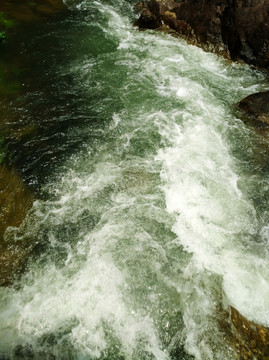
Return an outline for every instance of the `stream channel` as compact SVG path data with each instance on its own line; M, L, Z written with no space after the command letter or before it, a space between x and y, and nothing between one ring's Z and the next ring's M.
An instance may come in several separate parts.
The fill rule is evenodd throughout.
M36 248L24 272L11 286L0 288L0 359L155 360L183 360L236 359L234 350L226 338L225 317L231 305L250 320L269 327L269 174L268 139L243 123L233 105L249 94L269 89L267 74L243 64L233 63L204 51L168 34L154 31L140 31L132 25L136 16L134 6L137 0L67 0L68 10L60 12L45 23L40 22L17 37L13 59L22 59L24 71L19 90L9 92L1 97L1 110L5 109L6 123L13 130L6 143L9 161L17 168L36 198L21 227L9 227L4 235L7 242L23 241L35 243Z

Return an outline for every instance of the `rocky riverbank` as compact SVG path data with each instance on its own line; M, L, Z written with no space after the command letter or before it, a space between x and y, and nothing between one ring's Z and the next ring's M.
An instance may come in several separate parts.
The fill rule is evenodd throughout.
M142 11L141 15L135 23L140 29L161 29L165 31L171 31L183 37L188 43L200 46L205 50L216 53L232 60L241 60L249 64L263 68L268 69L269 61L269 0L262 1L258 0L249 1L237 0L203 0L199 1L189 0L151 0L148 2L142 2L138 5ZM269 126L268 93L263 93L259 95L253 95L244 99L239 103L238 108L244 113L243 117L251 120L253 124L260 128L265 128Z
M234 60L242 60L250 64L266 68L269 64L269 0L262 1L258 0L249 1L237 0L202 0L198 1L190 0L151 0L147 3L141 3L143 11L136 23L141 29L147 28L151 29L161 27L169 28L182 36L190 43L202 46L205 50L212 51L225 56Z

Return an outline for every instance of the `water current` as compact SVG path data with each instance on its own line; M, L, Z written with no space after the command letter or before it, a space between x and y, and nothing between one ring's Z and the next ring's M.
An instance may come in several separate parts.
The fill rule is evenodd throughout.
M11 103L24 118L30 119L37 128L36 138L26 139L16 158L29 185L40 183L39 196L19 229L8 228L5 241L33 241L37 243L37 252L30 262L23 276L12 286L0 289L0 359L105 359L110 360L235 359L234 351L225 339L225 330L221 325L226 310L232 305L250 320L269 326L269 288L268 159L267 140L239 119L233 104L249 94L269 88L265 74L242 64L233 64L170 35L151 31L140 31L131 25L135 19L134 7L136 0L89 0L73 2L67 2L70 10L51 25L47 33L35 32L31 45L38 53L45 42L50 68L31 81L36 83L35 91L30 89ZM33 52L33 68L37 66Z

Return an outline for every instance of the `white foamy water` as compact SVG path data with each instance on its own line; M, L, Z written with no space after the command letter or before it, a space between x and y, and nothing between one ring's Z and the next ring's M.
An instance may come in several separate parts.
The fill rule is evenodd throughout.
M267 183L266 174L261 172L262 164L253 169L246 163L250 157L253 161L259 137L246 128L233 112L232 105L245 96L266 86L264 75L243 65L234 65L167 35L150 32L140 32L132 26L133 9L127 2L86 1L73 8L84 16L83 43L90 53L77 58L62 70L72 76L79 91L90 103L97 125L72 129L76 135L89 134L89 140L82 151L69 157L61 173L44 188L50 199L37 201L20 230L9 229L6 241L34 238L43 250L31 261L25 274L13 287L0 289L0 354L5 359L35 358L80 359L158 359L235 359L233 351L223 339L223 329L219 326L223 315L219 309L232 305L250 319L269 326L269 281L267 253L268 245L268 225L266 221L266 208L259 206L259 202Z

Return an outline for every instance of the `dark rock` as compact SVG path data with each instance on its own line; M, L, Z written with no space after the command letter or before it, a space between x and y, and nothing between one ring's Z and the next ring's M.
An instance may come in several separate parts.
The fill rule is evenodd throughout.
M134 9L138 12L144 11L143 10L147 9L147 5L144 1L140 1L142 2L137 3L134 8L136 8Z
M239 58L249 63L263 67L268 67L269 63L269 1L267 0L262 1L258 0L240 0L232 1L230 0L223 14L222 24L223 36L224 40L228 45L232 60Z
M175 1L173 0L165 0L161 1L155 0L150 0L150 3L149 1L148 6L149 10L157 16L161 16L167 11L173 11L173 10L175 7Z
M237 105L238 109L239 109L243 112L245 120L255 125L259 128L264 129L264 128L269 129L269 91L265 91L267 92L256 93L249 96L240 101Z
M141 15L139 19L136 21L134 25L139 27L141 29L155 29L161 26L161 20L153 14L151 13L149 9L144 9L146 10L143 10Z
M191 41L197 44L201 44L205 50L216 52L229 58L229 51L226 44L222 41L221 15L224 10L224 5L216 5L216 1L210 1L202 0L198 2L192 1L185 2L177 5L175 12L178 20L186 22L193 31L182 35L187 35L187 40L189 37ZM180 28L180 34L182 31L180 26Z
M181 1L169 0L151 0L146 4L147 8L143 10L141 17L135 24L142 28L147 28L147 21L151 29L160 26L164 24L184 37L188 42L202 46L205 50L218 53L234 60L241 59L248 63L262 67L268 67L269 63L269 0L185 0ZM145 20L150 18L150 22Z

